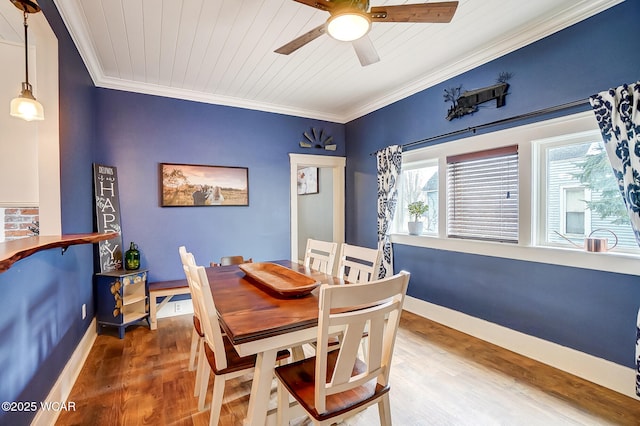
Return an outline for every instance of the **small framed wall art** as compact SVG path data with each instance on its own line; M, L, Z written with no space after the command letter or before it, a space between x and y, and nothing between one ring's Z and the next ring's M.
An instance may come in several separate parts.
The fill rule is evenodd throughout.
M299 195L310 194L314 194L319 192L318 183L318 167L306 167L298 169L297 176L297 192Z
M166 207L193 206L249 206L248 167L235 167L203 165L160 163L160 190L161 206Z

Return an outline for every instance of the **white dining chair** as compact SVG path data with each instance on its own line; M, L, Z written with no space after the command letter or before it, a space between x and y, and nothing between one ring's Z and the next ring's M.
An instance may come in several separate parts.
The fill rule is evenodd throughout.
M319 296L318 349L315 356L275 368L275 373L278 380L278 401L277 424L282 425L289 423L290 394L316 425L327 425L337 423L377 403L381 425L391 425L391 418L389 394L390 388L389 382L391 362L404 299L410 276L408 272L403 271L396 275L369 283L345 285L321 285ZM362 333L368 323L371 331L368 341L367 357L360 359L358 353ZM338 350L329 351L329 340L338 330L342 330L342 343Z
M382 255L382 251L378 249L374 249L343 243L341 246L338 262L338 276L350 283L366 283L377 279ZM362 346L363 356L366 356L366 340L369 332L365 329L362 336Z
M203 373L200 380L199 405L204 405L208 379L210 371L214 374L214 379L211 402L210 425L218 425L225 386L227 380L254 372L257 355L241 357L236 351L233 345L226 335L222 334L218 320L218 316L205 268L201 266L189 265L188 269L196 299L200 304L200 310L202 314L202 326L204 333L204 352L205 356L200 358L199 363ZM276 360L281 361L289 357L291 353L287 350L282 350L277 353Z
M197 367L197 361L198 357L202 357L204 352L204 334L202 330L201 321L200 304L196 302L192 288L191 280L188 268L190 266L195 266L195 260L193 255L187 251L185 246L180 246L178 250L185 275L191 294L193 305L193 326L190 350L189 365L188 369L191 371L196 370L196 384L194 390L194 396L198 396L200 387L201 371Z
M359 283L368 282L377 279L378 272L382 256L382 252L378 249L374 249L343 243L340 249L340 253L338 259L338 277L345 279L350 283Z
M337 276L343 279L349 284L360 283L366 283L376 279L382 255L380 250L342 243L340 249L340 253L338 257ZM341 340L340 336L335 336L330 339L329 344L330 348L334 349L340 344ZM369 332L365 329L362 336L362 345L363 356L366 356L366 339ZM316 350L316 342L310 342L309 345Z
M334 267L338 243L330 242L308 238L306 246L304 261L304 266L308 268L322 272L333 276Z
M336 242L331 242L308 238L305 250L304 263L305 268L307 268L325 273L325 274L332 275L334 274L335 262L338 245ZM305 354L302 346L297 346L292 348L293 356L295 360L304 358Z

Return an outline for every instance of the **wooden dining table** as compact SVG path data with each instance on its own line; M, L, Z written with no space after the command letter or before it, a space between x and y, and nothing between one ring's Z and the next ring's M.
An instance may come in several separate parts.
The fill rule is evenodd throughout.
M257 360L252 385L247 416L244 424L253 425L266 425L272 381L276 360L276 351L286 348L298 347L317 338L318 313L318 287L308 294L300 297L284 296L273 291L246 275L238 265L231 265L206 268L207 274L221 325L237 351L242 356L257 354ZM336 277L306 268L302 265L288 260L277 260L272 262L301 273L323 284L341 284L345 282Z

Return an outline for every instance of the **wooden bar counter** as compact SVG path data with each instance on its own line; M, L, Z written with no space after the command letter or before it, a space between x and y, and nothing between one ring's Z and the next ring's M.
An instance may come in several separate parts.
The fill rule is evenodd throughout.
M31 255L37 252L54 248L61 248L63 254L70 245L91 244L117 237L118 233L88 233L86 234L73 234L49 236L37 236L18 239L0 243L0 273L7 271L14 263Z

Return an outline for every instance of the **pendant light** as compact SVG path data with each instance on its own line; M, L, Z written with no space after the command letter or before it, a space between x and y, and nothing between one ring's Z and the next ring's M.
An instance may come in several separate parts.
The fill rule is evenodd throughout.
M24 32L25 54L25 80L22 84L22 90L20 95L11 101L10 108L10 115L16 117L23 119L27 121L40 120L44 120L44 112L43 107L35 98L32 92L32 88L28 78L28 45L27 32L28 28L27 19L29 13L37 13L42 10L34 1L28 0L10 0L15 7L23 11L24 19Z

